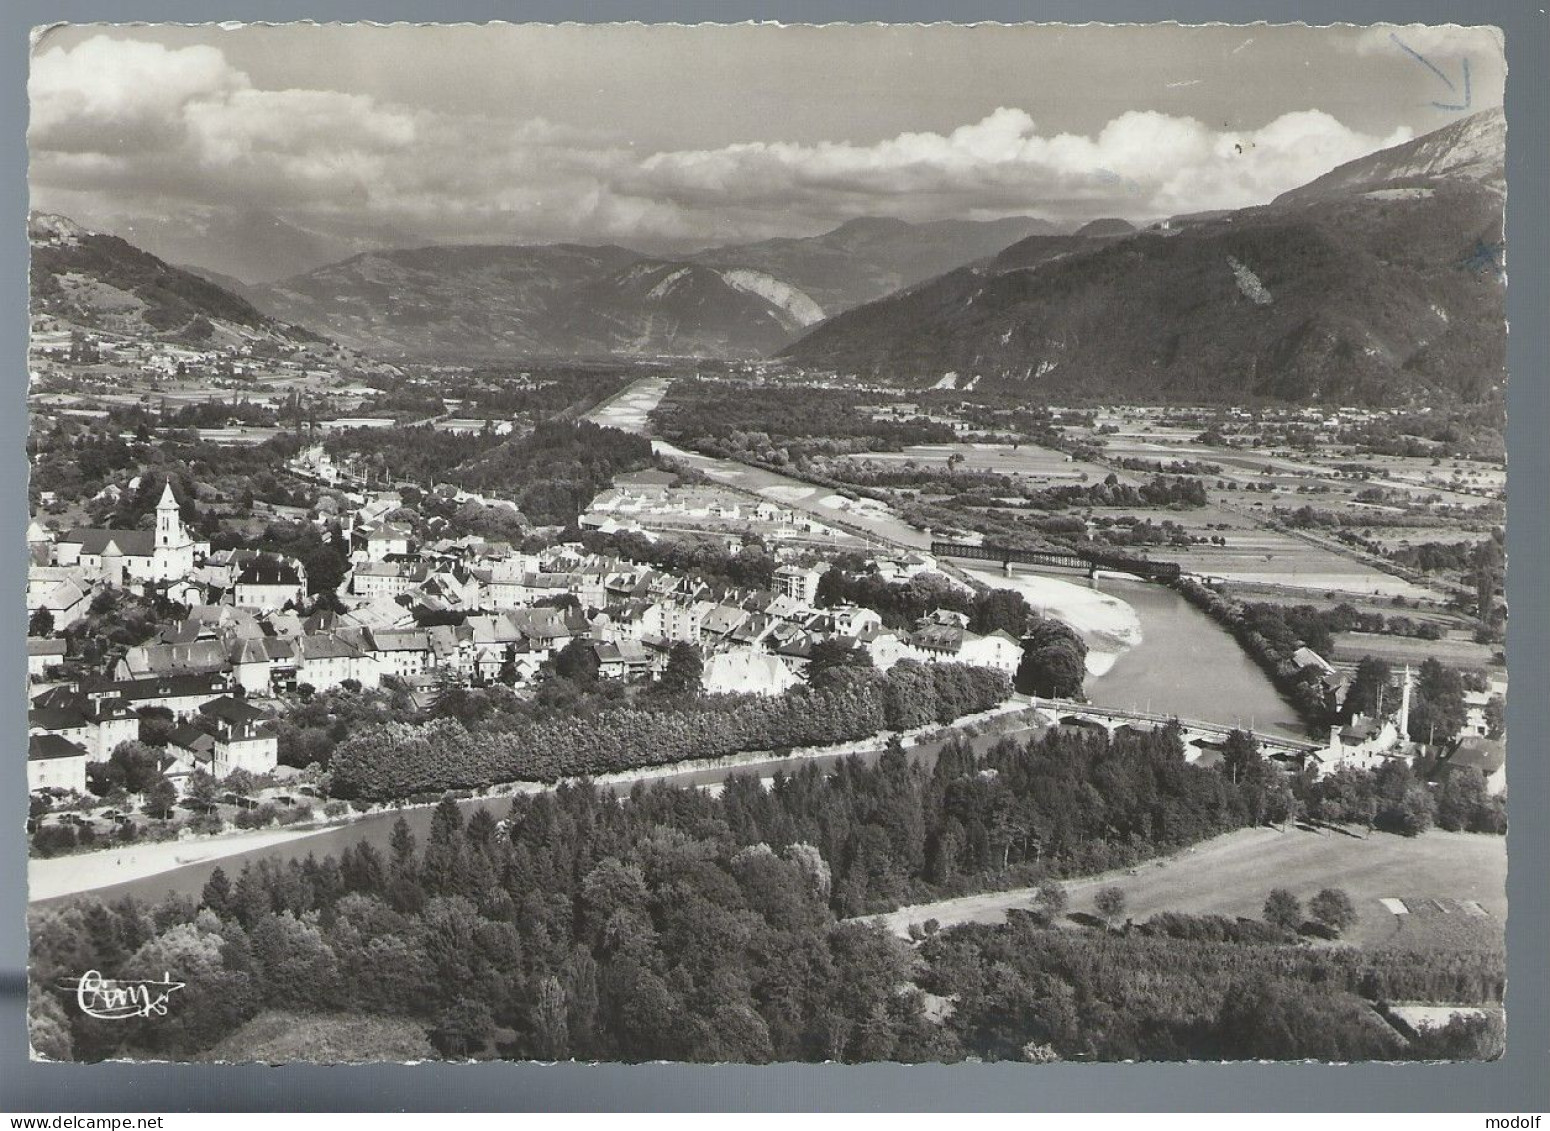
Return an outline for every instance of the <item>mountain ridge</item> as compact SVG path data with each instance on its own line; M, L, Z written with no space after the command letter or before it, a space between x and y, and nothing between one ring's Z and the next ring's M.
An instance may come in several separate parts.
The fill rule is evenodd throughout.
M1497 189L1505 137L1490 112L1347 164L1265 205L1160 224L1126 235L1027 238L985 264L949 273L911 289L831 318L779 353L789 364L926 385L950 373L1012 383L1040 396L1232 399L1260 396L1291 400L1394 404L1477 399L1499 392L1506 371L1503 285L1493 253L1502 239L1502 195Z
M29 215L31 314L52 317L72 326L102 332L199 346L261 339L292 344L314 344L321 339L309 330L273 319L242 297L193 272L175 266L117 236L96 231L58 214L35 212Z
M1017 236L1053 226L1033 218L917 224L885 218L859 218L816 237L785 238L703 250L684 257L646 255L617 245L545 244L436 245L364 252L294 277L243 289L246 296L272 316L307 325L355 348L427 356L507 354L522 351L558 356L705 354L720 357L762 357L774 352L832 313L931 277L946 268L997 253Z

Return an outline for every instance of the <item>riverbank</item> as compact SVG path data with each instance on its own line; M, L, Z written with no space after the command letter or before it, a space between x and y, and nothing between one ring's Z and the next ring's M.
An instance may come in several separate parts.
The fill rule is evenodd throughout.
M1142 630L1139 615L1130 604L1118 597L1083 585L1039 574L1016 572L1009 576L996 569L958 564L960 571L988 587L1010 590L1021 594L1035 612L1062 622L1076 631L1088 646L1086 666L1089 676L1098 677L1106 674L1122 654L1142 643Z
M154 877L180 869L285 846L318 835L346 830L353 825L402 812L433 809L436 803L410 804L380 804L338 820L308 827L231 832L28 861L29 902L36 903ZM796 762L839 759L851 754L873 753L886 745L889 735L875 735L845 743L780 752L758 751L616 772L590 779L593 785L627 792L634 784L709 775L710 781L685 781L685 785L709 785L737 772L789 768ZM988 711L966 716L946 726L923 727L899 734L906 749L928 744L956 731L968 734L1007 733L1034 725L1030 705L1024 697L1014 696ZM497 801L580 783L584 779L565 779L562 783L511 782L476 792L465 803Z
M30 859L28 865L28 901L38 902L149 877L180 868L286 844L325 833L350 822L334 821L311 827L232 832L190 837L186 839L138 844L54 857Z

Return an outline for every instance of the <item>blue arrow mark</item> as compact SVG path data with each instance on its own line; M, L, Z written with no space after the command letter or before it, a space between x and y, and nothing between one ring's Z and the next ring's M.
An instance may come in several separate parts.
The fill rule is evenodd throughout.
M1467 57L1462 60L1463 103L1446 103L1434 100L1430 104L1439 109L1453 111L1464 111L1470 109L1472 104L1472 94L1469 61ZM1440 69L1424 56L1407 45L1394 32L1389 36L1400 48L1427 68L1445 83L1448 89L1456 94L1458 89L1454 82Z

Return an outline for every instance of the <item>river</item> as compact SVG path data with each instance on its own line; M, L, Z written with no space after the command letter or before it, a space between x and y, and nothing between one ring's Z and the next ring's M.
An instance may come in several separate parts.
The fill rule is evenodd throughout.
M1138 581L1104 576L1095 592L1079 574L1057 571L1043 572L1018 567L1009 579L992 567L960 566L960 571L986 584L1020 590L1036 610L1066 622L1080 633L1089 646L1087 693L1092 702L1107 706L1172 713L1186 719L1245 726L1268 733L1306 739L1306 730L1264 673L1226 631L1168 587ZM657 450L685 461L716 480L746 489L824 517L835 517L842 500L826 490L774 472L675 448L657 439ZM659 376L638 381L591 414L596 422L649 435L648 418L672 382ZM883 508L863 514L843 513L844 519L900 546L929 548L930 536Z

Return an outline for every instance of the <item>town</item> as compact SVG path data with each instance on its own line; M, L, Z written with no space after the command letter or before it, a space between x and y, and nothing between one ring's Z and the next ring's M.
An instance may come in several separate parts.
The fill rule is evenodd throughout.
M471 433L440 426L466 407L455 403L427 420L321 418L298 441L272 427L246 444L290 443L275 504L245 494L227 510L229 527L248 517L281 524L305 554L253 544L217 549L183 520L210 489L180 498L170 479L146 470L121 482L107 478L93 501L97 513L155 496L136 528L64 527L48 511L68 511L56 492L38 491L43 511L29 530L29 773L38 843L46 851L119 837L207 832L226 820L306 821L327 803L327 759L287 720L320 696L391 690L407 714L430 715L449 689L505 688L530 697L553 672L578 664L620 687L658 683L687 645L703 694L776 696L806 683L814 649L887 672L903 660L989 668L1039 702L1024 665L1029 604L994 626L973 610L998 584L983 568L930 552L939 546L901 522L885 500L745 487L698 456L616 473L583 506L569 527L535 528L515 500L446 483L399 481L368 450L402 436L479 434L487 444L519 441L534 426L521 420L483 421ZM1304 631L1272 657L1289 687L1313 702L1295 729L1259 736L1284 772L1316 779L1347 767L1371 772L1396 759L1430 777L1471 766L1498 795L1505 780L1500 731L1506 674L1475 674L1437 713L1447 730L1413 740L1411 652L1354 656L1337 660L1326 630ZM1187 756L1205 767L1220 764L1231 721L1160 703L1086 706L1080 674L1036 715L1063 729L1155 728L1173 717L1196 723ZM1124 467L1129 451L1165 452L1169 416L1125 409L1074 417L1078 468ZM1051 466L1035 444L984 431L948 415L972 463L998 451L1028 464L1012 482L1071 483L1072 458ZM673 381L646 376L601 402L592 419L642 430ZM1224 588L1216 538L1204 541L1211 564L1180 575L1179 592L1208 610ZM1125 418L1146 442L1105 454L1099 445L1120 431L1101 422ZM88 397L87 438L126 406ZM871 415L930 426L917 404L899 403ZM39 371L57 381L79 362L43 351ZM1238 577L1240 596L1275 590L1262 577ZM192 442L217 454L230 441L207 430ZM972 556L1004 559L1011 585L1013 553L989 548ZM209 359L172 378L194 387ZM155 764L128 776L115 754ZM307 558L322 552L327 576L309 575ZM1236 427L1286 427L1241 414ZM987 545L985 532L958 532L970 547ZM1446 609L1457 593L1441 588L1431 606ZM896 612L898 593L911 594L909 615ZM139 812L121 786L133 775ZM1337 430L1360 416L1335 412ZM1363 642L1406 639L1354 633ZM1499 506L1490 495L1470 510Z

